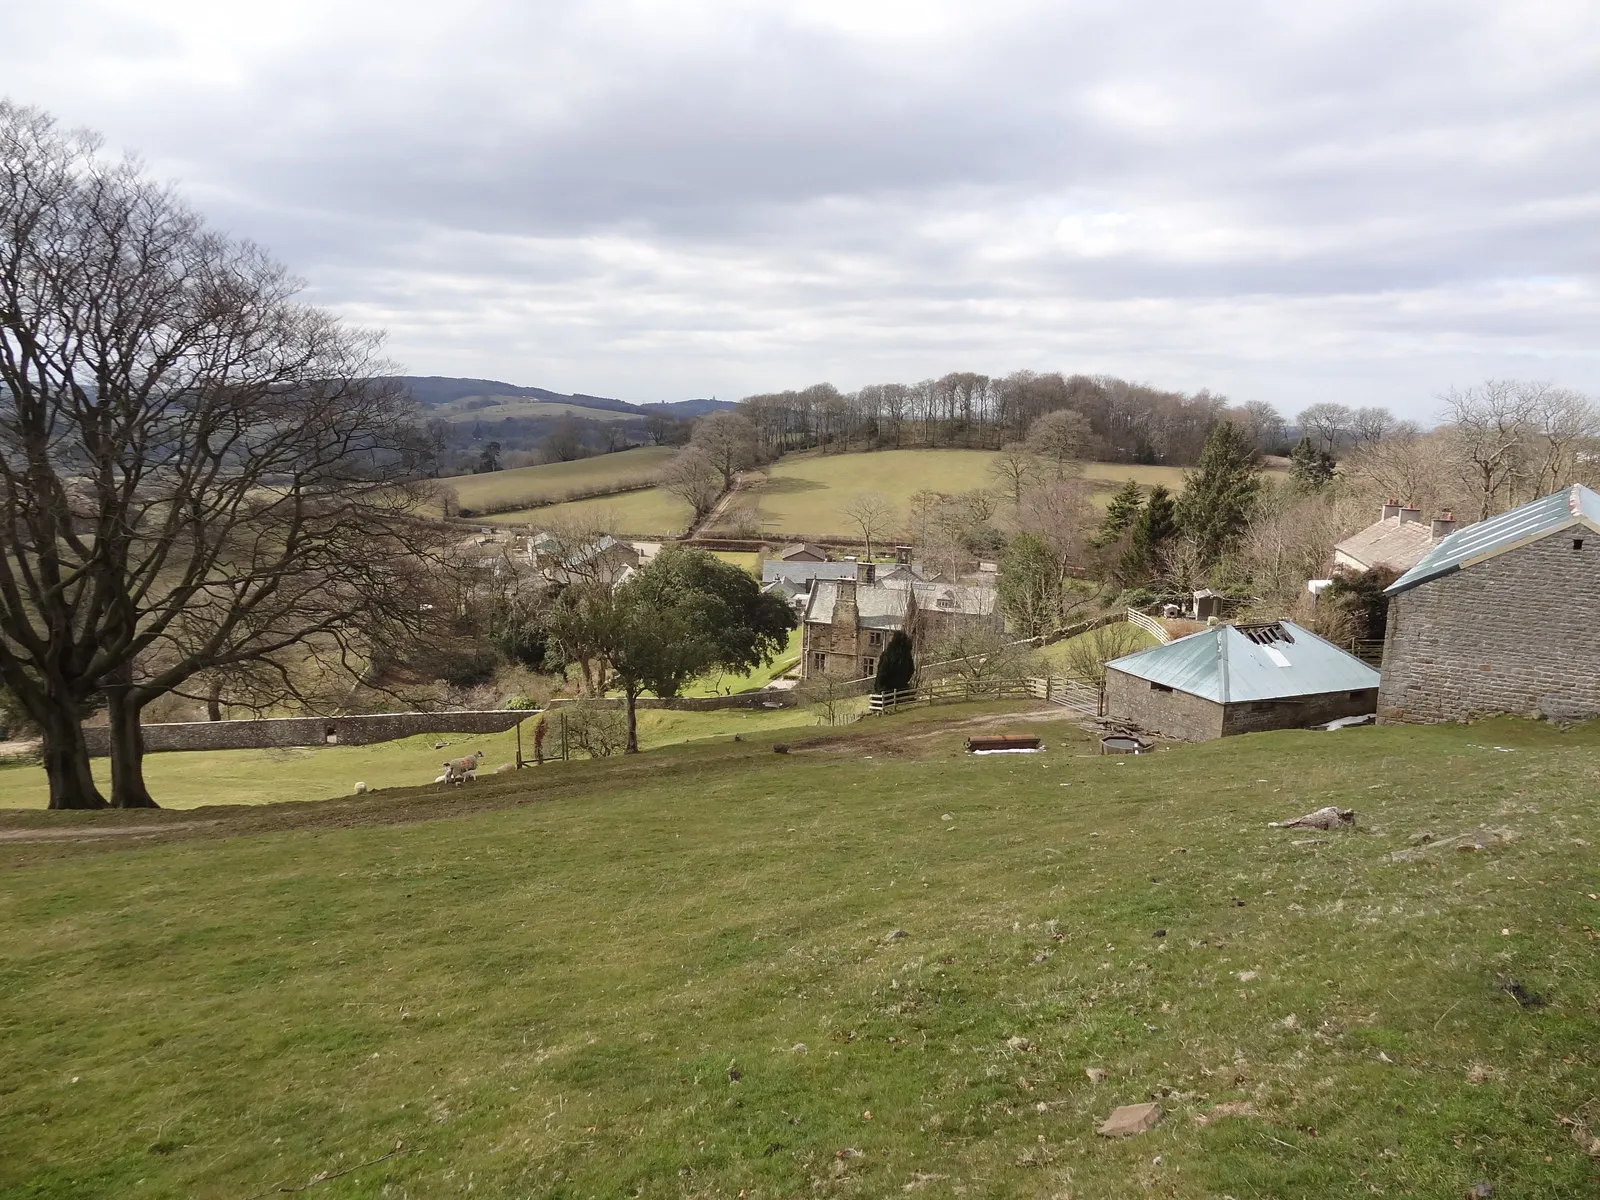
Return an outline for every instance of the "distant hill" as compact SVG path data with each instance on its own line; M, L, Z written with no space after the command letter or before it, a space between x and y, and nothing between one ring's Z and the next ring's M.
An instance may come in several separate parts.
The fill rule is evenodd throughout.
M453 408L459 411L481 410L483 406L465 407L463 401L523 399L603 412L637 415L664 414L680 420L735 408L735 403L710 399L699 399L638 405L615 399L578 393L564 394L537 387L510 384L496 380L450 377L398 377L423 409Z

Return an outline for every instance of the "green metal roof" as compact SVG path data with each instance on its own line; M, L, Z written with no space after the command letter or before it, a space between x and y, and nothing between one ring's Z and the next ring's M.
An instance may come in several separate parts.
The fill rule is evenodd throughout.
M1377 688L1380 673L1365 663L1290 621L1263 626L1218 625L1168 643L1109 662L1107 668L1223 704Z
M1574 486L1463 528L1441 540L1431 552L1386 589L1387 595L1398 595L1434 578L1475 564L1526 543L1578 524L1600 534L1600 495L1581 485Z

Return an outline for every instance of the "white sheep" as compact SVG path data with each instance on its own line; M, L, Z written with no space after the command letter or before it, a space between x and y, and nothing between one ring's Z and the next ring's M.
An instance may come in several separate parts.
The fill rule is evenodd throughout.
M368 785L364 782L357 781L354 786L354 794L358 795L365 794L368 790Z
M458 786L462 783L475 778L476 768L484 756L484 752L480 750L469 756L447 761L443 764L445 771L444 782Z

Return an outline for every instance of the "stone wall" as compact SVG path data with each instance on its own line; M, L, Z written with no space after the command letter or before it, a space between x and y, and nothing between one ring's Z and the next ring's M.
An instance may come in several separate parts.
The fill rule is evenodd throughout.
M1189 741L1209 740L1223 735L1223 705L1180 691L1156 691L1148 681L1111 668L1106 674L1106 717L1109 721L1131 725L1139 729Z
M1542 712L1565 717L1600 713L1600 538L1579 528L1551 535L1488 560L1423 583L1391 600L1377 712L1381 721L1431 723L1466 720L1486 714Z
M518 721L539 715L532 710L491 710L463 712L409 713L148 724L142 727L147 751L218 750L330 745L368 745L421 734L472 733L498 733L511 729ZM90 755L103 756L109 754L109 730L103 726L84 729Z
M713 711L731 709L759 709L796 706L800 701L794 689L762 689L754 691L706 697L681 697L666 699L642 696L635 702L638 710L659 709L682 711ZM583 703L608 707L622 707L626 703L622 697L587 698ZM564 705L581 701L563 697L550 701L550 711L556 711Z
M1107 670L1106 717L1110 722L1129 724L1140 729L1188 741L1201 741L1223 736L1280 729L1305 728L1343 717L1373 713L1377 702L1377 689L1321 694L1267 701L1235 703L1226 706L1180 691L1157 691L1148 681L1116 670Z
M1377 688L1328 693L1258 702L1233 703L1226 706L1222 731L1224 736L1271 730L1306 728L1345 717L1369 714L1376 710Z

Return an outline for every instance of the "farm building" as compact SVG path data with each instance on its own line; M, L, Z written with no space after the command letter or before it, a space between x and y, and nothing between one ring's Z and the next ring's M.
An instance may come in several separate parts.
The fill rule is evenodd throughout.
M1373 713L1377 698L1379 672L1320 637L1288 621L1250 625L1221 624L1106 664L1106 717L1146 730L1190 741L1272 729L1303 728L1344 717Z
M809 543L793 543L780 548L773 556L776 560L787 562L806 562L817 563L830 561L826 550L820 546Z
M1382 722L1444 722L1497 713L1532 713L1568 717L1600 713L1600 529L1600 495L1583 486L1575 486L1453 532L1385 591L1390 599L1378 713Z
M1419 509L1388 500L1382 507L1379 520L1334 546L1334 569L1357 573L1380 567L1399 572L1407 571L1418 563L1442 540L1456 530L1456 523L1451 513L1425 522Z
M878 658L895 630L907 631L919 651L969 627L1002 628L995 590L911 581L863 582L847 579L818 581L812 588L803 616L802 678L858 679L875 674Z
M540 534L529 540L529 555L550 583L562 585L578 582L597 582L614 586L628 568L637 568L641 561L641 552L633 545L604 534L596 540L565 553L560 543L548 534Z

